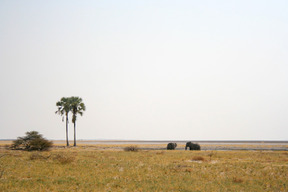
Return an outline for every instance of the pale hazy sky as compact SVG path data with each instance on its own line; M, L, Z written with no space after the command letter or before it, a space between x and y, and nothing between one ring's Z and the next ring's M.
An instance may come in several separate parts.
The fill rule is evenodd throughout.
M14 139L18 136L23 136L26 131L37 130L49 139L65 139L65 125L60 116L54 113L57 109L55 104L61 97L81 96L87 108L83 117L78 118L77 139L132 139L203 140L288 140L288 0L282 0L205 0L201 1L191 0L97 0L90 1L54 0L45 1L33 0L0 0L0 139ZM73 127L70 123L70 139L73 134Z

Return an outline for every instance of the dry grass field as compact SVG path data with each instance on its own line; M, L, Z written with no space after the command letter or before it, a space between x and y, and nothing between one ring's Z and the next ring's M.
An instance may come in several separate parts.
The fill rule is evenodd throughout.
M123 150L124 145L80 145L79 147L75 147L66 148L62 146L54 147L51 151L45 152L31 152L6 150L3 146L0 150L0 191L22 191L20 192L43 191L145 191L149 192L154 191L230 191L288 191L288 151L192 151L142 150L135 152L128 152Z

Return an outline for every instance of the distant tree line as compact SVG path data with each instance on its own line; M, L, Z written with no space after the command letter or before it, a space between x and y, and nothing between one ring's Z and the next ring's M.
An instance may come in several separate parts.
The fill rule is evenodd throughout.
M66 119L66 145L69 146L68 133L69 114L71 111L72 115L72 122L74 125L74 146L76 146L76 124L77 116L79 113L82 117L84 111L86 110L85 104L82 102L82 98L73 96L71 97L62 97L61 100L56 103L57 108L58 108L56 112L55 113L60 115L63 116L62 121L64 121L64 116Z

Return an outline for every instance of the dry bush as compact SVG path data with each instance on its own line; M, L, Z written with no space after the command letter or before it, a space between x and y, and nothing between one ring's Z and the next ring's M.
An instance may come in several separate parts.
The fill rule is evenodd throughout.
M67 164L73 162L75 160L75 156L70 155L66 154L65 155L63 154L56 154L53 158L53 160L55 160L62 164Z
M124 151L127 151L138 152L139 150L138 146L133 146L135 145L131 146L128 146L124 148Z
M233 177L233 182L236 183L242 183L243 181L243 179L235 177Z
M206 159L204 157L200 156L196 156L192 158L192 161L204 161Z

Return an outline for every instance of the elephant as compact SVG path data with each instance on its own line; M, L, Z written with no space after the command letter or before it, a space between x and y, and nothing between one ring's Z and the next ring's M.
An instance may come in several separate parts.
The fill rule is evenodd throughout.
M175 150L176 146L177 148L177 143L168 143L167 148L167 150Z
M201 150L200 145L196 143L195 144L191 142L187 142L185 148L186 151L188 147L190 150Z

